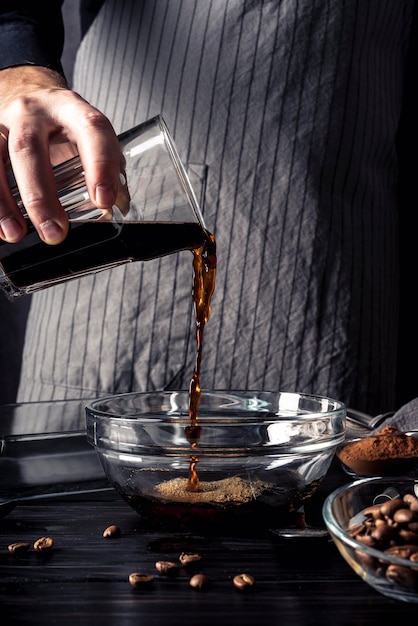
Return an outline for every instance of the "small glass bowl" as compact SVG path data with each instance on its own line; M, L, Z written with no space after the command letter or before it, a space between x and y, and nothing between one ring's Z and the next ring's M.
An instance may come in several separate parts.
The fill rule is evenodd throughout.
M382 452L381 458L368 458L363 454L347 454L351 446L355 446L360 445L371 438L379 437L380 447L385 448L385 442L389 442L391 436L405 436L418 438L418 431L408 431L395 434L382 434L356 438L348 439L339 444L336 451L336 455L339 460L344 471L353 478L374 477L380 476L384 477L393 476L418 476L418 455L405 457L395 455L389 452L387 447Z
M123 394L97 400L86 406L87 438L95 447L109 481L134 509L144 518L161 527L210 532L220 527L238 532L244 527L251 529L258 527L268 528L286 525L304 501L313 495L327 472L338 444L344 440L346 409L341 402L326 398L295 393L252 391L204 391L198 407L198 424L190 439L189 395L187 391L170 391ZM196 484L194 472L199 476Z
M380 477L360 479L339 488L327 496L324 502L322 513L327 528L340 553L356 574L378 592L393 599L408 602L418 603L418 562L385 553L382 544L367 545L355 538L355 528L359 528L365 521L364 511L371 506L376 506L407 494L418 497L418 480L403 478L385 478ZM408 550L418 550L418 543L413 543L409 541L401 540ZM392 544L398 545L398 541L393 534L391 538ZM406 524L398 524L398 530L407 526ZM415 515L418 522L418 511Z

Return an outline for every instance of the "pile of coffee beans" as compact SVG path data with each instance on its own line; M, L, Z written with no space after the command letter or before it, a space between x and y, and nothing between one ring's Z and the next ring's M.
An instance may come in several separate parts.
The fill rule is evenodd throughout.
M364 545L381 551L387 555L394 556L411 561L410 566L391 563L357 551L357 558L369 569L373 569L376 575L384 577L391 582L412 590L418 590L418 497L409 493L403 496L399 496L379 504L372 505L363 510L360 515L356 515L354 524L349 528L349 533L355 540Z

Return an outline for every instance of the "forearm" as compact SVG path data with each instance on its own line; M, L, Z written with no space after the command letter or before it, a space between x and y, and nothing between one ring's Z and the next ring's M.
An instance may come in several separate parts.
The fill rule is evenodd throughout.
M30 0L26 2L15 0L3 0L0 4L0 69L22 65L36 65L46 67L63 74L61 59L64 41L64 30L61 9L63 2L58 0L51 0L46 3Z

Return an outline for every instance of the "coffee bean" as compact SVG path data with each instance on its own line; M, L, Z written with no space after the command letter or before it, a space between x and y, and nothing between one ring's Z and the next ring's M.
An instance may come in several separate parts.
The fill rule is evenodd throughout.
M244 573L238 575L233 578L233 583L235 587L241 590L245 590L250 588L255 584L255 580L254 577L248 574Z
M371 505L362 511L363 515L369 518L377 519L382 517L381 506L382 505Z
M408 508L400 508L394 512L393 516L393 520L398 523L401 524L407 524L413 521L414 519L414 513Z
M8 551L13 554L19 554L24 553L28 551L30 547L30 544L25 542L17 542L10 544L8 547Z
M154 564L157 570L160 574L167 575L172 575L178 572L179 566L177 563L168 561L158 561Z
M411 501L409 505L411 510L416 513L418 512L418 498L416 498L412 501Z
M149 585L153 582L154 578L152 575L136 572L134 572L129 575L129 582L132 586L137 588L140 587L145 587Z
M415 502L417 502L418 504L418 498L412 494L410 493L406 494L403 497L404 502L410 506Z
M190 579L189 583L191 587L201 590L207 589L210 585L210 581L208 577L203 574L196 574Z
M375 523L375 527L371 534L372 537L378 541L385 540L383 539L388 539L394 534L395 530L393 527L384 520L377 519Z
M359 534L354 537L358 542L370 547L375 547L377 542L376 538L371 535L363 535Z
M413 590L415 589L417 580L416 572L409 568L399 565L391 564L387 567L386 574L386 578L391 582Z
M116 525L109 525L103 532L103 537L106 538L115 538L120 536L121 534L121 529Z
M359 550L355 550L356 557L359 562L365 566L371 568L369 567L374 567L375 565L376 560L371 556Z
M418 546L414 545L410 545L399 545L393 546L385 550L385 554L398 557L398 558L409 559L411 555L418 552Z
M39 552L51 550L54 544L54 540L52 538L48 537L44 537L40 538L34 542L34 550Z
M400 498L396 498L387 501L380 505L380 511L383 516L393 517L396 511L404 506L404 501Z
M407 543L418 544L418 534L408 529L400 529L399 531L399 535L402 539L403 541Z
M200 561L201 560L201 556L199 554L195 553L186 553L184 552L180 554L179 561L181 565L186 566Z

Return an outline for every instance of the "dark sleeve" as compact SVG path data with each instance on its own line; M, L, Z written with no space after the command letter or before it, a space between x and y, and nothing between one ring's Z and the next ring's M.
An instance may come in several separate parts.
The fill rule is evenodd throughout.
M47 2L8 0L0 2L0 69L21 65L39 65L53 69L63 74L61 59L64 42L64 28L61 8L63 1L51 0Z
M80 0L80 8L81 36L83 37L89 28L104 2L104 0Z

